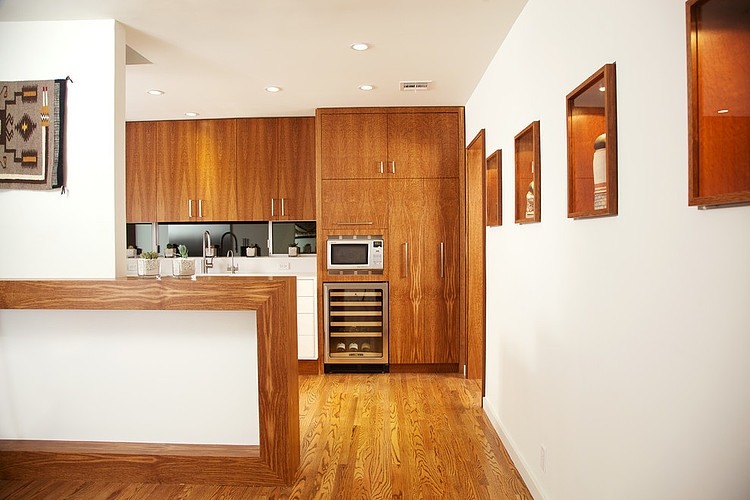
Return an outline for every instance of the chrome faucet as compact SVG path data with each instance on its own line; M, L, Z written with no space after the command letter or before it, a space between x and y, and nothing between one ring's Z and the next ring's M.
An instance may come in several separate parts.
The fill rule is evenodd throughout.
M209 268L213 268L214 249L212 245L210 233L207 229L203 234L202 242L203 254L203 274L207 274Z
M230 265L227 266L227 271L231 273L231 274L235 274L238 270L238 265L234 265L234 252L230 249L227 253L227 257L231 257Z

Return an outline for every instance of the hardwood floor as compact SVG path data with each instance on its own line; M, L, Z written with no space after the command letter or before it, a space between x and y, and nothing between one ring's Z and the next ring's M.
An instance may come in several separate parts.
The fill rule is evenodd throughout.
M204 485L139 484L68 481L0 481L0 499L252 499L257 498L334 499L511 499L516 500L532 498L480 406L479 384L454 375L433 374L330 374L300 377L301 464L296 481L291 487L253 488Z

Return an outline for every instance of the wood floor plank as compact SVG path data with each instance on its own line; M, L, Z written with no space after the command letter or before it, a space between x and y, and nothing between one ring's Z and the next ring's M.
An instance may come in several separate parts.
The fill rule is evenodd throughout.
M454 374L336 374L300 376L300 411L301 461L292 487L236 487L217 485L193 485L85 482L79 481L0 481L0 499L41 500L62 498L80 500L126 500L146 498L150 500L255 499L421 499L454 499L530 500L531 496L502 443L481 408L481 392L478 384Z

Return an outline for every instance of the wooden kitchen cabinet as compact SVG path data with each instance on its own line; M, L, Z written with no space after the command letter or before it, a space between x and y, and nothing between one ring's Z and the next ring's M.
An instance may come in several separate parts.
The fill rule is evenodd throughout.
M277 177L278 193L277 198L280 199L281 213L277 218L281 220L316 220L315 150L315 117L296 117L294 118L279 118L279 149Z
M439 179L410 179L391 182L389 193L389 238L390 330L390 362L394 364L457 364L459 360L459 232L459 186L457 178Z
M329 179L321 181L320 191L321 195L321 211L318 218L318 226L323 229L364 229L371 228L379 235L378 229L388 228L388 179L369 179L365 180L349 179L336 180Z
M349 179L382 178L385 172L387 156L387 116L384 112L364 113L354 109L337 109L333 110L319 110L321 174L321 179Z
M388 115L388 148L386 166L386 172L396 178L415 178L458 177L459 171L460 157L463 153L463 145L459 140L459 114L454 110L446 112L410 113L393 113Z
M391 371L457 371L462 359L459 333L465 299L460 270L466 260L462 253L465 246L463 221L465 206L462 195L465 162L463 109L459 107L413 107L409 108L358 108L320 109L316 111L317 125L318 235L321 242L330 234L383 234L386 248L384 273L375 277L326 275L326 250L318 252L318 271L332 281L363 281L388 280L390 292L390 314L389 363Z
M314 117L290 118L250 118L237 120L237 164L238 216L239 220L315 220L315 140Z
M157 215L156 220L160 222L185 222L193 220L192 215L197 213L197 200L193 200L195 196L195 175L196 121L162 121L156 122L156 157Z
M321 179L407 178L458 177L463 145L460 141L463 125L462 115L457 108L433 108L429 111L422 111L418 108L363 108L319 109Z
M235 121L231 120L157 121L157 222L193 222L234 220L236 216L236 186Z
M202 221L228 221L237 219L236 149L236 119L224 119L220 120L197 120L196 143L196 195L198 202L197 220Z
M276 196L276 176L278 152L278 121L273 118L250 118L237 120L237 183L241 198L238 204L238 216L240 220L253 221L266 221L271 220L271 208L272 201Z
M128 122L126 127L126 221L130 223L151 222L156 220L157 186L156 179L157 171L156 158L157 148L156 133L157 127L156 122Z

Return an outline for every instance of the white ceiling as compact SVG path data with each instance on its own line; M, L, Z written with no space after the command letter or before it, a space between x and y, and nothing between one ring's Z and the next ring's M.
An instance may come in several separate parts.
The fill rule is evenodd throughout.
M383 106L464 105L527 0L76 0L0 0L0 21L27 21L117 18L126 28L126 44L153 63L126 66L126 120L181 119L188 110L200 113L199 118L313 115L315 108L333 106ZM432 80L431 91L403 92L398 89L401 80ZM349 45L359 41L370 43L370 51L354 52ZM147 96L146 91L157 87L166 93L159 97ZM273 95L263 89L272 84L284 89ZM366 83L376 86L374 91L362 92L357 86Z

